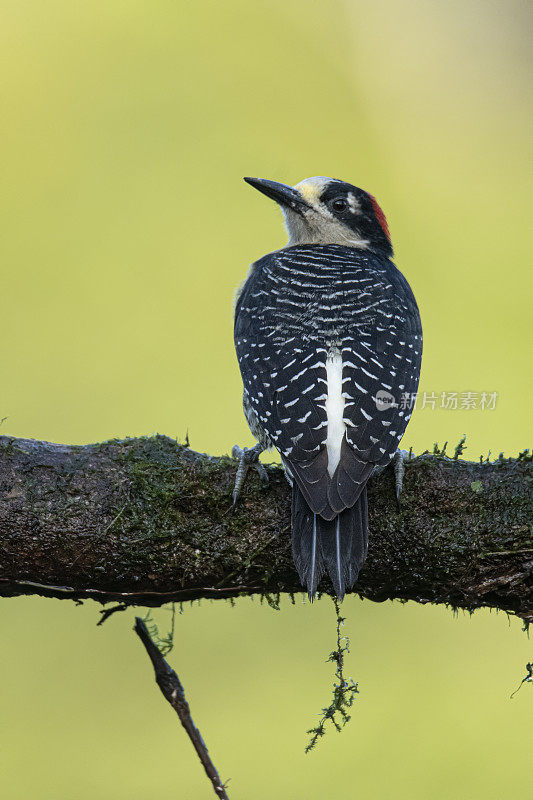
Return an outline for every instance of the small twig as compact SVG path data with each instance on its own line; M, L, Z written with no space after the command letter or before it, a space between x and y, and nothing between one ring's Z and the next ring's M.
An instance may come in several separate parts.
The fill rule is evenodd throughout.
M96 626L101 626L110 616L117 612L126 610L128 606L124 604L119 604L106 609L100 610L101 618L98 622Z
M176 673L168 664L151 638L146 626L140 617L136 617L134 630L141 640L154 667L156 681L164 697L175 710L195 749L207 775L211 782L216 796L222 800L230 800L218 773L209 755L207 748L199 731L194 724L182 685Z
M520 683L513 693L510 695L510 699L512 699L522 686L526 682L533 682L533 663L526 663L526 676L522 679Z

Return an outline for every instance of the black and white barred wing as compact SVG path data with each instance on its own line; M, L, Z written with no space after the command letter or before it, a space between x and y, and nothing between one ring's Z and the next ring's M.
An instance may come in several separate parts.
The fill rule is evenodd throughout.
M340 511L354 504L373 470L368 454L355 451L348 438L356 429L347 425L361 407L358 403L351 412L347 404L344 430L336 445L328 434L328 405L331 401L331 363L331 358L326 348L298 342L295 354L293 341L275 349L254 339L253 325L248 325L246 336L238 325L236 331L237 352L242 348L242 358L250 363L243 371L244 395L252 430L257 422L280 452L286 469L299 486L311 510L330 520ZM342 372L339 376L339 395L341 395ZM361 415L362 427L366 426L367 420ZM360 445L364 437L358 437ZM331 467L338 462L336 470Z
M366 324L344 338L342 351L343 371L343 398L345 402L343 415L346 431L340 462L332 481L330 500L333 507L349 503L354 494L353 477L358 478L357 462L361 461L374 465L386 465L395 453L411 415L411 410L404 400L413 396L417 391L422 349L422 333L419 314L412 292L402 275L391 264L390 278L382 293L382 301Z

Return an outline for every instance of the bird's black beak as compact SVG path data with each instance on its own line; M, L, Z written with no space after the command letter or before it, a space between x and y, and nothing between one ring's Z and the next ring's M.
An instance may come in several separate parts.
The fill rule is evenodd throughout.
M245 177L244 181L282 206L300 212L310 207L297 190L290 186L270 180L249 177Z

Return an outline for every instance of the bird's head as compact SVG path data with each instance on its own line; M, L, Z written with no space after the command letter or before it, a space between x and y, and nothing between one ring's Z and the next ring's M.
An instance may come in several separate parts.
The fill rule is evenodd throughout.
M289 235L289 246L303 244L333 244L378 250L388 256L392 255L393 251L385 215L372 195L346 182L326 177L311 177L300 182L293 187L270 180L245 177L246 182L277 202L283 210Z

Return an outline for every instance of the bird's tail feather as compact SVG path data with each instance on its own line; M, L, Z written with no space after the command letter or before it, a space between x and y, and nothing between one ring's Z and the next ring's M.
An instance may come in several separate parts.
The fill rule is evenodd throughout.
M344 596L345 592L353 586L366 557L368 546L368 514L366 488L364 488L354 506L343 511L330 521L326 520L311 511L296 483L293 487L292 502L292 547L294 561L302 583L306 585L310 599L314 598L321 576L327 571L332 581L336 596L341 600Z
M325 566L322 553L321 540L318 534L317 516L311 511L298 487L294 483L292 494L292 549L294 561L302 584L306 585L310 599L314 597L320 580L325 570Z

